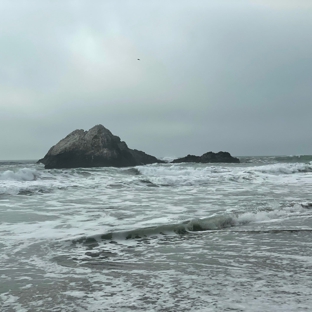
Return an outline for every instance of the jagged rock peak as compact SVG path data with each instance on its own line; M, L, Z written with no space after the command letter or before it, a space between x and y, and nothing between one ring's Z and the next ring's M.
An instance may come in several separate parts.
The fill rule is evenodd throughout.
M76 130L72 132L52 147L44 157L38 161L44 164L46 168L65 168L88 167L104 167L108 166L123 167L162 162L155 157L140 151L130 149L125 142L121 141L119 137L112 134L111 131L106 128L102 125L96 125L88 131L80 130Z

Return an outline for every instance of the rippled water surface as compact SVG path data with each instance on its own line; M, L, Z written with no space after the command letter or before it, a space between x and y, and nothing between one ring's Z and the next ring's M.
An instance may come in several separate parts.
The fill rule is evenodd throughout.
M312 311L312 156L290 157L241 157L241 164L162 164L130 168L107 168L48 170L32 162L1 162L0 168L0 311L215 311Z

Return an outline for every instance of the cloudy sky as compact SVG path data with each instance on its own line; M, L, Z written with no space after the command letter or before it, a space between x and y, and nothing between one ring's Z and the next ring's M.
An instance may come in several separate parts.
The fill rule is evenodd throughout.
M102 124L127 143L129 147L139 149L156 156L183 156L189 153L199 155L209 151L228 151L234 155L271 155L312 154L312 0L306 0L131 0L87 0L83 1L1 0L0 8L0 159L38 159L44 156L50 147L75 129L88 129L97 124Z

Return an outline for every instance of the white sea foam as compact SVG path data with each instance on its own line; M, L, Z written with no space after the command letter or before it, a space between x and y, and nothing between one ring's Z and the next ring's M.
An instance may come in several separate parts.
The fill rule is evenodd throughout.
M3 304L2 306L4 310L2 311L8 310L12 308L14 308L15 311L22 312L28 312L28 309L22 307L22 306L18 301L19 297L17 296L10 295L9 293L2 293L4 294L0 294L0 298L2 299Z
M179 185L183 186L212 184L225 181L226 182L257 183L268 182L272 181L273 183L286 181L295 180L298 178L295 174L308 173L312 177L312 164L298 163L284 163L280 164L274 164L258 166L252 166L247 168L238 166L228 167L221 165L206 165L186 166L185 164L157 166L151 166L139 167L139 171L151 181L157 185ZM293 177L288 177L293 173Z
M176 165L150 166L139 167L139 171L156 185L165 186L171 186L175 185L186 186L206 184L214 181L217 179L221 179L231 171L224 167L206 166L199 166L195 167L187 166L184 164L174 164Z
M265 165L257 167L254 167L251 169L257 172L272 174L292 174L297 173L312 172L312 166L311 162L309 163L281 163L277 164Z
M124 311L134 310L155 311L221 311L230 310L254 312L267 311L309 311L312 301L309 290L312 286L309 270L311 266L311 193L312 181L311 164L297 163L282 163L262 165L258 162L239 164L167 164L130 168L100 168L57 170L45 170L37 165L12 167L0 173L0 221L0 275L4 280L0 294L0 311L42 311L65 310L69 312L84 311ZM10 192L17 194L30 196L9 196ZM294 230L282 233L281 229ZM90 238L86 244L82 238Z
M4 180L15 181L31 181L36 180L39 175L40 175L38 171L33 169L25 168L21 169L19 169L19 170L15 172L10 170L8 170L2 173L0 173L0 180L6 181Z

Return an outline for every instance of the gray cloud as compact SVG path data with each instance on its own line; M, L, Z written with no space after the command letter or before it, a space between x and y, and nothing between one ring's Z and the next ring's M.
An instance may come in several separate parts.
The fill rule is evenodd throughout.
M116 1L66 1L61 3L33 1L4 2L0 3L0 18L4 26L0 39L0 56L1 150L0 159L41 158L47 149L77 127L87 129L100 122L127 142L130 147L140 149L157 156L195 154L213 151L226 150L235 155L305 154L312 153L308 126L312 115L311 99L312 45L310 38L312 8L305 1L283 2L236 1L217 1Z

